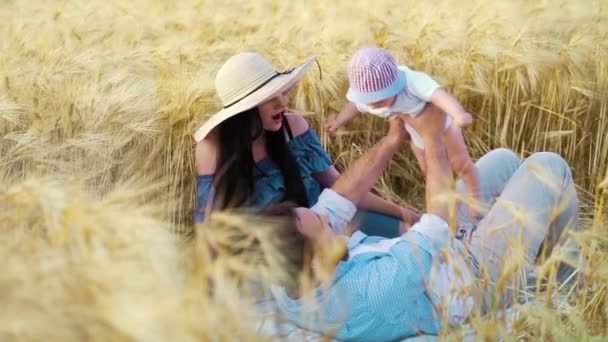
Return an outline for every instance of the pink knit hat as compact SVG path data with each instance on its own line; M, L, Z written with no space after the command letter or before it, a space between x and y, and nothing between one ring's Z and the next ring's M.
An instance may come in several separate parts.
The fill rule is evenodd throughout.
M371 47L358 50L350 61L348 68L348 75L350 86L346 96L349 101L357 103L368 104L384 100L399 93L405 86L406 76L404 72L398 69L397 65L393 57L387 50L376 47Z

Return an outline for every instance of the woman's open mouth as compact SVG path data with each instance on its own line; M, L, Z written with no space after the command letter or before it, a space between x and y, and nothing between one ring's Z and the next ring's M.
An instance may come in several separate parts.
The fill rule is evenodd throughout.
M283 115L284 114L280 113L278 114L277 114L271 117L273 121L277 122L281 122L282 120Z

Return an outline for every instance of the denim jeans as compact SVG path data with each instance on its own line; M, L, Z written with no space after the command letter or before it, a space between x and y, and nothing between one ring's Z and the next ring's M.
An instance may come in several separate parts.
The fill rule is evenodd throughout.
M496 149L483 156L476 164L480 178L480 187L483 203L487 210L485 216L479 220L472 220L469 215L468 205L461 205L457 212L459 225L476 227L464 241L475 262L473 268L480 282L482 309L486 311L511 305L525 281L525 275L543 250L547 255L559 242L565 242L562 246L567 249L570 256L576 255L576 249L565 233L569 230L575 232L578 228L578 200L569 167L559 155L547 152L535 153L522 162L512 151L505 149ZM463 195L467 193L464 184L460 180L457 184L457 191Z

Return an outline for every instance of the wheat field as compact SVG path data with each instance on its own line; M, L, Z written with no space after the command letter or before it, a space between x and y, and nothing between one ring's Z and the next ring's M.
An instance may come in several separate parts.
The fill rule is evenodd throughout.
M539 151L555 151L570 163L581 200L582 233L575 235L588 262L578 273L585 276L583 289L575 292L552 286L535 294L540 304L523 308L511 327L499 319L476 316L469 322L481 339L600 340L608 338L608 103L608 1L492 1L488 0L414 1L256 1L181 0L83 1L1 0L0 5L0 257L4 263L0 276L0 340L265 340L244 317L253 313L250 298L242 290L242 284L252 279L265 283L286 276L270 231L263 223L233 214L219 214L212 224L197 228L191 224L195 187L192 132L220 106L214 92L214 75L228 56L241 51L259 51L280 68L292 67L312 55L319 56L320 70L313 68L290 94L290 108L306 116L341 170L381 136L387 123L366 116L358 119L334 137L323 134L323 124L343 106L347 87L346 65L354 50L375 44L391 50L399 62L433 75L477 117L474 126L464 133L474 159L497 147L509 147L523 156ZM374 190L391 199L422 209L422 177L410 152L404 148L394 159ZM227 246L237 244L220 250L214 259L208 245ZM459 339L458 331L446 331L443 339Z

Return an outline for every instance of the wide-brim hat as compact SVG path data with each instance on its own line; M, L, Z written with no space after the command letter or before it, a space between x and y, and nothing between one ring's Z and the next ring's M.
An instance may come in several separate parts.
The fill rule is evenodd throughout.
M226 120L240 113L255 107L292 87L295 83L299 81L316 60L316 56L311 57L301 65L279 73L261 54L249 52L243 52L230 57L219 70L215 81L216 91L221 101L223 109L213 115L200 127L194 132L194 138L198 143L202 140L216 127Z

